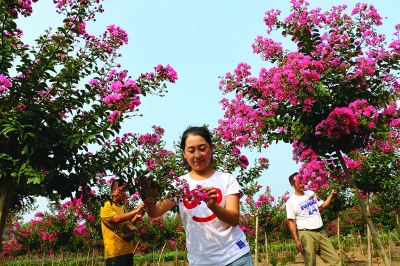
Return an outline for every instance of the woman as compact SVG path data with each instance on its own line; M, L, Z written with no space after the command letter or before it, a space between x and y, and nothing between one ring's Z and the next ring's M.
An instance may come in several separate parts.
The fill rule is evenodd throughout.
M152 203L150 197L144 200L149 217L159 217L173 207L178 204L186 235L186 244L188 251L188 258L190 266L203 265L227 265L231 266L246 265L253 265L249 246L244 233L237 226L239 222L239 200L243 194L240 186L234 177L230 174L217 171L210 166L211 158L213 151L211 133L204 127L190 127L183 133L180 145L184 162L189 169L189 173L181 177L187 181L192 191L202 190L206 195L206 201L202 202L185 196L181 199L164 200L160 202Z

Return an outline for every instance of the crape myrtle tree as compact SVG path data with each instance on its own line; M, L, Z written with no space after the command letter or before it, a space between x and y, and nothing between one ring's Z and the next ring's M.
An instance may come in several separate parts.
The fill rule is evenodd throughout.
M347 184L355 195L364 217L379 248L386 266L389 262L379 236L371 220L351 169L349 165L360 163L360 167L369 167L361 161L354 161L350 154L358 152L367 154L376 147L389 147L399 139L398 133L399 123L397 102L400 88L399 82L400 24L395 27L394 39L389 41L383 34L378 33L377 29L382 23L382 19L373 6L359 3L349 12L346 5L336 6L329 11L324 12L319 8L309 10L309 4L303 0L291 0L291 13L283 20L279 20L280 10L267 11L264 20L268 33L279 31L297 46L293 51L284 49L281 43L269 38L258 36L253 45L254 53L259 54L263 60L272 64L271 68L262 68L257 76L252 76L249 65L241 62L233 73L228 73L221 79L220 88L224 93L237 92L232 100L225 99L221 100L225 113L224 118L219 121L219 132L224 139L243 146L264 147L273 142L283 141L293 143L295 159L303 163L299 171L301 180L315 190L327 186L332 183ZM381 149L386 154L394 153L396 149ZM382 175L380 179L390 178Z
M394 222L400 206L400 198L399 194L400 184L399 165L400 161L399 152L399 145L400 139L397 139L384 145L376 145L368 153L364 151L357 151L350 156L353 158L353 164L354 168L353 173L354 179L357 186L366 196L367 204L370 202L380 207L379 215L372 215L372 219L375 224L379 223L391 230L395 229L396 222Z
M112 169L112 172L98 172L95 179L94 184L102 183L107 178L114 175L118 178L125 181L126 189L132 195L139 192L141 198L151 197L154 200L161 200L165 198L188 196L192 197L192 200L199 201L204 200L200 187L190 192L187 183L178 178L188 172L183 162L183 158L181 149L179 145L180 141L173 142L173 151L166 149L166 143L163 139L165 131L161 126L153 126L153 132L144 134L132 133L126 133L111 140L104 143L97 153L102 159L101 163L93 154L86 155L85 160L90 162L94 165L98 164L105 165L107 169ZM231 143L225 143L219 135L212 133L213 152L212 163L213 168L219 171L233 173L242 187L245 195L254 195L258 190L257 180L261 175L264 170L268 169L269 164L268 159L263 157L257 158L251 164L248 159L239 148ZM89 195L87 197L93 197L89 187L82 187L80 193ZM96 196L101 202L109 199L109 194L102 193Z
M163 139L164 131L160 126L153 126L154 132L145 134L129 133L118 136L103 145L97 152L97 156L101 157L105 169L111 169L116 175L108 174L104 172L96 174L91 189L89 185L82 186L77 196L61 204L59 198L49 203L50 212L37 213L36 218L23 226L19 226L18 217L14 216L6 226L6 230L11 235L5 238L3 255L8 256L24 255L28 252L38 252L43 245L43 252L56 252L60 249L67 250L102 248L101 225L101 220L93 218L99 215L101 204L110 199L111 183L116 179L123 179L129 196L123 203L128 209L134 209L142 201L141 197L150 196L157 200L164 198L189 195L186 200L195 207L203 200L200 189L189 191L179 180L179 176L183 175L186 171L182 164L182 157L179 145L175 144L175 152L165 150L166 143ZM259 187L256 181L264 170L268 168L268 161L265 157L256 159L252 165L244 154L236 147L224 144L219 136L213 134L213 142L214 146L212 163L214 168L224 172L234 172L246 195L252 195L257 192ZM184 235L179 214L173 212L152 220L146 216L137 224L139 234L135 240L139 244L138 251L147 252L150 247L162 248L165 243L184 246ZM95 154L84 156L86 160L96 165Z
M254 197L248 196L243 203L244 212L242 215L242 221L241 228L247 235L249 239L255 239L256 221L255 216L258 216L258 237L257 241L261 243L267 241L269 242L286 239L291 236L287 226L285 205L289 192L285 192L285 194L277 198L274 197L271 193L271 188L267 186L264 193L259 195L258 199L254 201Z
M136 79L132 79L125 70L120 70L120 66L116 61L119 56L118 49L129 41L125 30L115 25L109 25L101 36L94 36L87 32L87 22L93 21L96 14L105 11L98 0L54 0L55 7L61 18L60 25L54 29L50 28L37 38L32 46L24 43L21 39L23 31L17 27L17 18L21 16L29 17L32 12L32 0L9 0L0 2L0 21L1 25L0 52L0 238L1 241L7 214L11 208L19 207L30 197L40 195L50 197L56 195L63 199L78 191L77 198L97 174L113 170L111 162L103 164L103 157L108 156L102 152L89 152L90 147L107 144L110 138L119 132L123 121L137 114L140 98L149 94L162 95L166 92L165 81L174 82L178 79L173 67L158 65L153 72L142 74ZM121 145L118 149L130 149Z

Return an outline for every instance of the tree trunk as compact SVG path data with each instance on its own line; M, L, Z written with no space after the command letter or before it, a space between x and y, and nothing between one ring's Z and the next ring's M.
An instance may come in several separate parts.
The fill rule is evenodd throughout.
M4 227L5 229L6 218L8 214L13 193L14 187L13 177L6 177L0 178L0 252L4 251L3 250L2 247L3 237Z
M359 203L362 213L371 233L377 244L382 258L384 262L385 266L389 266L391 265L389 260L387 256L380 237L378 233L375 228L370 215L366 208L365 203L363 199L360 194L360 192L355 183L352 175L349 171L340 151L341 150L337 150L337 155L341 165L349 182L351 190L355 195Z

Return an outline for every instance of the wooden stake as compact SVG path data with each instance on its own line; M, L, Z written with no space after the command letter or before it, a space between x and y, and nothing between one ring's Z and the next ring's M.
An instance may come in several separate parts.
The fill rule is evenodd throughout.
M77 252L76 264L74 265L78 266L79 256L79 248Z
M269 265L269 251L267 238L267 234L265 233L264 232L265 236L265 246L266 254L267 266Z
M368 225L367 227L367 245L368 249L367 247L368 255L368 265L372 265L372 261L371 246L371 233ZM366 206L368 214L369 212L369 196L367 193L367 204Z
M95 250L93 249L92 259L92 263L91 266L94 266L94 260Z
M340 218L338 215L337 222L337 231L338 247L341 261L343 261L342 258L342 253L340 239Z
M90 252L90 250L88 250L86 261L85 266L89 266Z
M256 223L255 240L255 260L254 265L257 266L258 264L258 211L257 209L256 216Z
M155 265L155 254L154 245L153 247L153 257L152 255L153 259L153 265Z
M388 249L389 259L390 263L392 261L391 256L391 241L390 230L388 233Z
M360 238L360 243L361 255L364 255L362 245L362 237L359 229L358 231Z
M164 249L167 243L166 241L161 251L161 253L159 257L158 264L158 266L161 266L160 261L161 263L161 257L162 259Z

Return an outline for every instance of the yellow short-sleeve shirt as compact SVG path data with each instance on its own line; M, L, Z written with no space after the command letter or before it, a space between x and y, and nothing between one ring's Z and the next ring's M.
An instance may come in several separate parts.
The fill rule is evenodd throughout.
M126 241L116 234L101 222L101 226L104 244L105 249L105 253L104 255L105 259L128 254L133 253L133 249L134 249L132 241ZM104 205L100 210L100 218L106 220L110 222L111 217L115 215L124 213L125 207L120 208L114 204L111 205L110 201L106 201ZM118 224L114 224L114 227L119 230L121 230L123 226L123 222Z

